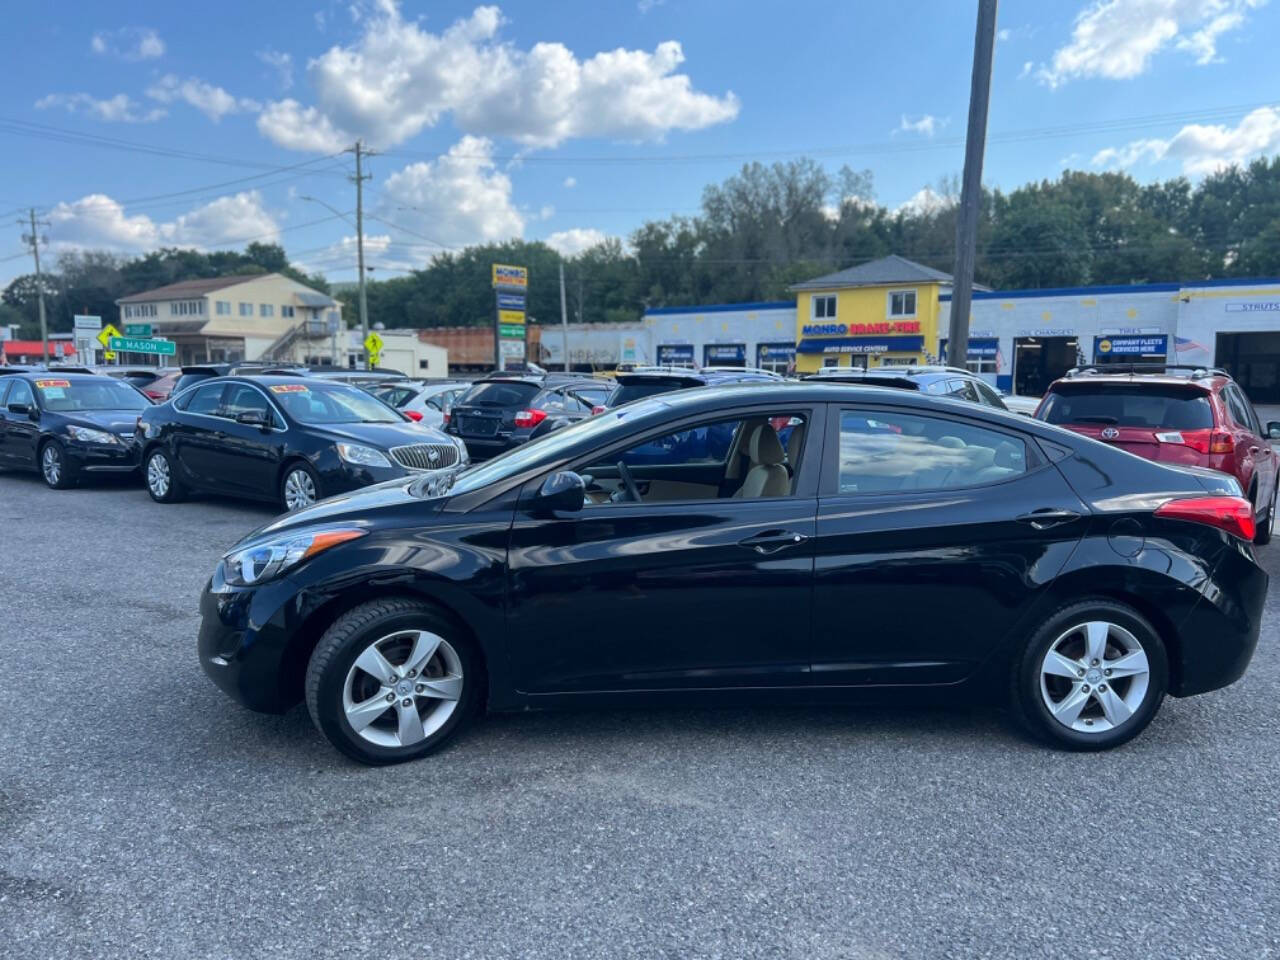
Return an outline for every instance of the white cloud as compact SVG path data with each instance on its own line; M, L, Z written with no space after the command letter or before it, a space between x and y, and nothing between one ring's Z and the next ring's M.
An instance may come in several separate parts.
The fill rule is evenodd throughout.
M68 248L90 247L139 252L166 245L192 246L202 248L240 244L255 239L268 239L278 228L274 219L262 204L262 197L256 190L218 198L167 222L158 222L144 214L129 214L119 202L104 194L92 194L70 203L59 203L49 214L51 240L58 246Z
M1018 75L1018 79L1023 79L1030 75L1034 67L1033 61L1025 61L1021 70Z
M998 31L997 36L997 40L1001 42L1006 42L1011 39L1012 31L1008 28L1003 28Z
M276 70L280 85L283 90L289 90L294 84L292 57L289 53L278 51L269 48L258 52L256 56L260 61Z
M1130 167L1142 162L1153 163L1168 159L1179 162L1184 173L1191 175L1203 175L1233 164L1243 164L1256 156L1280 152L1280 107L1263 107L1248 113L1237 126L1192 124L1185 126L1170 139L1149 138L1132 141L1124 146L1107 148L1097 152L1092 159L1092 165L1102 167Z
M598 229L590 228L573 228L566 230L554 232L545 238L544 242L565 257L572 257L591 247L603 242L607 239L607 235Z
M448 153L433 162L414 163L387 177L382 187L378 215L446 247L458 247L476 243L505 240L523 235L525 218L512 202L512 184L510 178L498 169L492 158L493 144L488 139L465 136Z
M121 93L108 98L98 99L87 93L80 92L68 94L49 94L36 101L34 105L37 109L63 108L72 113L86 113L106 122L145 123L153 122L165 116L167 111L161 108L146 110L138 103L125 94Z
M922 115L919 119L911 120L907 115L903 114L898 128L892 132L893 134L904 133L912 133L931 138L941 129L949 123L949 118L941 118L928 114Z
M653 9L664 4L666 0L637 0L637 9L641 14L645 14L649 12Z
M1056 50L1049 65L1041 67L1036 76L1052 88L1079 77L1130 78L1146 72L1154 55L1172 43L1176 48L1193 53L1197 63L1204 64L1217 59L1217 41L1225 33L1244 25L1247 11L1263 6L1268 0L1095 0L1077 15L1070 42Z
M167 74L146 90L146 95L155 100L168 104L178 101L184 102L198 109L216 123L227 114L242 112L255 112L261 109L261 104L249 98L237 98L222 88L193 77L183 80L173 74Z
M608 137L626 140L659 140L670 130L693 130L732 120L740 107L732 92L720 97L695 91L688 75L675 72L685 58L679 42L661 42L653 51L614 49L581 60L561 43L537 43L526 51L496 38L503 21L498 7L482 6L435 34L402 17L396 0L383 0L371 10L361 10L361 35L353 45L335 46L308 64L308 75L318 103L308 108L290 99L268 105L259 129L278 144L295 149L319 149L315 143L349 142L361 136L378 147L401 143L450 114L455 125L468 134L509 137L529 146L554 146L572 137ZM324 134L308 131L319 124Z
M565 178L563 182L563 187L570 189L576 187L577 182L576 177L570 176Z
M154 29L139 27L126 27L115 30L98 32L93 35L90 42L91 50L100 55L109 55L130 62L159 58L165 53L166 45Z
M892 212L897 213L901 212L911 214L930 214L939 212L955 205L957 198L941 194L926 185L918 191L909 199Z

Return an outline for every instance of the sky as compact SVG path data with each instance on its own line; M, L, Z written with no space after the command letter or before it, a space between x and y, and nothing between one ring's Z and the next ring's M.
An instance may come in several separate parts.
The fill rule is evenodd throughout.
M32 268L16 219L34 206L50 260L62 250L92 248L135 254L167 245L236 250L255 240L281 242L293 261L341 283L355 278L353 154L357 138L375 153L366 163L366 255L375 279L402 275L444 250L515 237L544 241L569 255L607 236L623 239L643 221L697 212L702 191L755 159L766 164L808 155L834 171L844 164L872 171L876 201L892 208L937 202L937 186L962 170L977 0L555 0L507 0L499 5L419 0L223 1L217 4L50 0L8 9L2 40L7 79L0 93L0 286ZM1266 38L1280 36L1280 0L1001 0L983 182L1006 190L1070 170L1125 170L1142 182L1184 174L1194 180L1226 164L1280 151L1280 62Z

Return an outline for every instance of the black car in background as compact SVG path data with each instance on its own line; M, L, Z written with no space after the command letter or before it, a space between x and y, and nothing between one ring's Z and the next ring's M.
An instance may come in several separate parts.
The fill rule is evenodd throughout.
M139 466L133 441L138 414L153 406L150 400L132 385L112 378L86 373L28 371L14 372L0 370L0 469L26 469L39 471L50 487L61 489L75 485L84 474L131 472Z
M172 502L196 491L275 501L289 511L370 484L421 473L456 469L468 462L464 444L412 422L356 386L308 378L264 375L211 378L194 385L164 404L147 409L138 420L137 445L149 494L158 502Z
M445 423L445 432L463 439L473 460L487 459L560 427L590 417L595 407L604 403L613 388L607 381L594 378L556 374L529 374L515 373L492 375L476 381L455 400Z
M747 368L708 367L700 369L662 366L637 366L616 375L617 386L597 412L647 397L677 390L746 382L776 382L782 379L779 374L761 369Z
M343 753L370 764L415 759L443 746L481 709L518 710L585 704L889 699L896 704L914 692L984 703L1009 699L1027 728L1053 745L1082 751L1115 747L1143 731L1167 694L1184 697L1226 686L1244 674L1257 643L1268 578L1253 554L1253 510L1231 477L1155 464L1067 431L989 407L901 391L805 382L681 391L599 414L460 474L389 483L280 518L247 536L218 562L202 598L198 653L204 670L227 695L258 711L281 712L304 700L319 730ZM726 427L732 442L716 456L682 438ZM777 431L779 423L805 432L790 464ZM634 450L669 450L666 460L635 461Z
M827 368L801 378L808 381L850 383L871 386L881 386L917 391L935 396L946 397L977 403L1003 410L1009 409L997 391L971 371L962 368L936 365L892 366L865 369L857 368Z

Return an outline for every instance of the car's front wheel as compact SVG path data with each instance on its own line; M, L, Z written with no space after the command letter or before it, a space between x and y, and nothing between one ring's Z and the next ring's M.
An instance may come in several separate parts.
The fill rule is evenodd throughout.
M1139 734L1153 719L1167 691L1168 665L1166 650L1156 630L1136 611L1124 604L1098 599L1071 604L1056 611L1034 634L1014 663L1012 699L1016 710L1030 731L1060 748L1084 751L1105 749L1121 745Z
M325 632L311 656L306 675L306 702L313 721L324 736L340 751L359 762L380 765L411 761L442 748L463 726L483 699L483 665L473 639L430 605L406 598L390 598L366 602L343 615Z
M76 477L73 468L68 464L65 451L60 443L55 440L48 440L41 449L39 456L41 475L49 487L56 489L65 489L75 485Z
M319 489L320 483L315 471L305 463L299 462L288 466L281 480L280 497L281 503L286 511L291 512L312 505L320 498Z

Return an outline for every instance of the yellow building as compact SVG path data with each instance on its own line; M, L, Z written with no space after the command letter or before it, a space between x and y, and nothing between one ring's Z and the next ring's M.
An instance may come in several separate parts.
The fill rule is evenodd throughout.
M939 295L951 293L952 276L895 255L890 256L791 286L797 297L796 368L798 373L813 373L823 367L882 366L939 362Z

